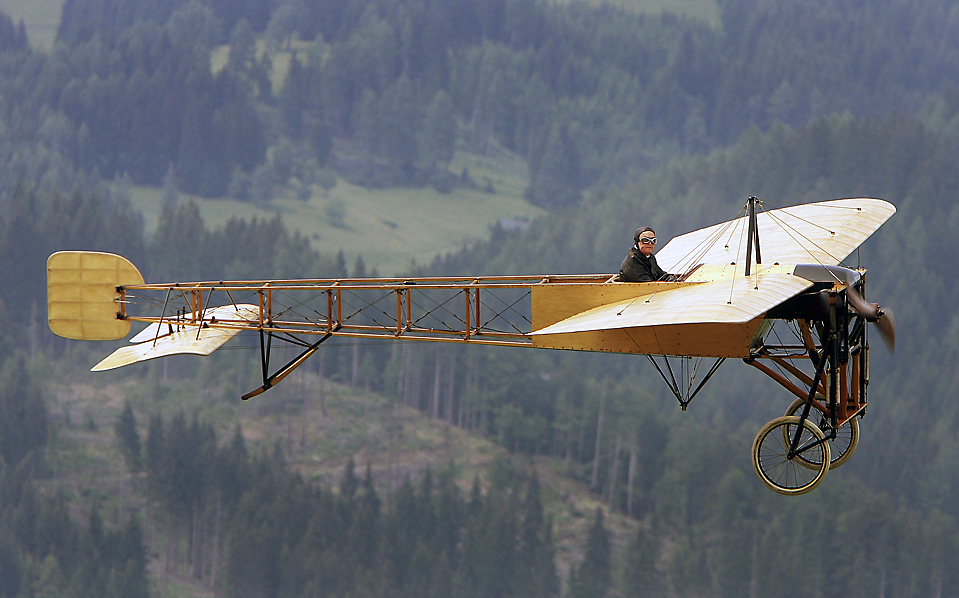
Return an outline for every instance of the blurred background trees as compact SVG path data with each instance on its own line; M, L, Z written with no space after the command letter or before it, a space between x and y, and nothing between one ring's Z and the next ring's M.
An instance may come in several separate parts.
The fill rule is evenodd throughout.
M239 218L209 227L186 195L235 197L268 208L277 188L333 187L338 176L368 187L470 185L469 172L449 172L455 152L506 152L529 167L528 199L549 212L522 231L495 227L484 239L408 274L491 274L614 271L637 224L651 224L666 238L731 217L750 194L778 205L850 196L881 196L898 206L896 217L849 260L869 266L869 296L895 307L900 334L896 358L874 349L870 409L858 455L815 494L787 502L761 489L744 463L754 428L786 407L763 381L728 364L680 420L646 364L626 356L531 352L518 361L511 352L473 347L324 345L324 377L370 391L497 442L515 455L561 462L562 474L587 485L607 510L593 520L589 549L567 577L552 568L555 544L535 478L503 466L500 481L466 496L440 471L411 480L386 501L369 478L346 474L341 488L317 488L284 472L281 458L248 453L241 434L219 439L202 416L139 417L149 499L168 526L156 532L190 548L161 555L169 567L188 565L195 578L237 594L544 595L598 592L611 585L627 595L954 595L959 584L948 564L957 542L959 447L954 441L959 324L954 308L959 147L959 19L945 0L882 3L721 0L717 24L671 14L640 14L609 6L499 0L219 1L66 0L55 45L48 53L31 49L24 25L0 15L0 270L5 276L0 307L0 595L37 595L70 588L75 595L145 595L142 530L137 520L102 523L96 510L71 519L64 497L32 490L50 474L44 451L52 440L43 375L30 373L37 359L56 361L69 351L43 327L44 259L60 248L111 251L129 257L152 280L369 275L366 262L320 244L279 217ZM613 580L607 579L603 538L612 512L641 520L630 546L612 548ZM149 235L129 200L132 185L163 187L158 225ZM129 414L115 429L133 470L136 450ZM206 381L233 390L237 370L209 368ZM324 217L344 228L345 205L330 201Z

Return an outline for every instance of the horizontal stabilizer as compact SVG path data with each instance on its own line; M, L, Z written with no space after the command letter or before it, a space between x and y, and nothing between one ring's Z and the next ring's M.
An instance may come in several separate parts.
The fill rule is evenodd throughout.
M204 310L201 323L172 319L150 325L130 340L136 344L119 349L93 367L90 371L103 371L157 358L180 354L208 355L235 336L251 322L257 321L259 317L259 307L248 304L221 306Z
M777 271L746 277L729 278L676 287L593 308L531 333L535 335L557 334L653 326L685 324L736 323L747 322L762 315L773 307L809 288L813 283L798 276L781 272Z

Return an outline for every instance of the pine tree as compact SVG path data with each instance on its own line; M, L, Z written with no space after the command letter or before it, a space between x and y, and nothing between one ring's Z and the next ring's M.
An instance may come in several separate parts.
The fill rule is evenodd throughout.
M278 95L278 103L284 117L287 129L291 135L299 135L303 129L303 113L306 108L308 99L304 68L295 53L291 60L285 81Z
M0 596L15 596L20 595L20 591L24 581L21 560L12 534L0 529Z
M148 496L153 500L159 501L164 491L165 481L163 477L162 464L164 457L163 453L166 442L165 426L162 416L158 413L151 415L145 445L145 467L147 474L147 480Z
M360 484L360 480L355 474L355 464L352 456L350 456L345 467L343 477L340 484L340 494L347 503L352 503L357 490Z
M381 524L380 517L381 501L376 491L372 475L371 465L367 464L366 472L356 503L355 516L350 530L351 540L350 545L354 547L357 562L364 568L369 569L374 566L381 535Z
M129 401L125 401L123 410L116 420L114 427L114 433L117 439L122 454L127 467L131 471L139 471L141 467L141 443L137 427L136 419Z
M454 107L448 93L440 89L426 108L424 126L420 133L420 158L421 166L429 171L437 170L445 171L453 157L456 138L456 123Z
M581 176L581 161L576 141L570 133L570 124L555 124L550 131L540 156L531 158L531 183L525 194L531 202L544 207L562 207L577 204L581 198L581 191L585 186Z
M256 59L255 36L250 23L247 19L242 18L237 21L230 34L230 52L228 66L232 69L239 73L248 72L252 66Z
M604 515L601 507L597 507L595 519L587 538L584 560L576 567L571 576L569 594L570 598L600 598L604 596L612 585L611 568L611 554L610 535L604 524Z
M30 379L26 372L26 361L21 355L6 360L0 372L0 457L12 466L16 466L32 452L46 445L48 438L48 416L41 391Z
M656 540L653 530L641 525L636 536L627 548L624 578L624 591L627 598L658 598L664 595L665 589L661 576L656 569L656 564L659 554L659 544Z
M17 284L5 285L3 297L6 308L12 314L30 313L30 305L36 298L44 296L41 279L34 274L44 271L45 257L42 246L35 241L40 238L37 228L38 202L35 194L18 184L4 212L0 234L0 269L8 279L17 281Z
M527 492L523 502L523 517L518 558L518 594L532 598L545 598L559 595L559 579L556 572L554 559L555 550L552 544L551 521L545 518L540 495L540 486L538 475L535 470L529 480Z

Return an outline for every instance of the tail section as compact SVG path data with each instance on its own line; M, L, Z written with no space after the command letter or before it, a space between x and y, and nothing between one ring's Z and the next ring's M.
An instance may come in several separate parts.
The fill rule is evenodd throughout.
M118 255L108 253L79 251L56 252L47 259L48 323L52 332L62 337L79 340L114 340L123 338L130 333L130 322L122 318L121 294L119 287L130 285L141 285L145 282L137 268L128 260Z
M91 371L103 371L166 356L184 354L207 356L238 334L247 324L256 322L259 318L259 306L250 304L237 304L206 309L198 319L192 322L187 322L171 319L163 323L155 323L148 326L130 340L133 345L120 348L93 367Z

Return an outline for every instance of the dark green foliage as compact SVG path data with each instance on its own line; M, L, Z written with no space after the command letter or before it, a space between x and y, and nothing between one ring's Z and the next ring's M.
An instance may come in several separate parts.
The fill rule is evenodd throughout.
M327 164L331 157L333 146L333 139L332 128L328 123L322 122L315 122L309 124L306 130L308 146L314 151L316 159L321 166ZM326 187L323 181L320 181L321 186Z
M426 108L424 128L421 133L423 140L423 155L421 159L427 163L445 171L447 166L452 159L456 140L456 122L454 108L449 94L441 89L436 94Z
M166 23L170 17L191 4L191 0L169 0L157 3L146 0L66 0L63 5L60 23L57 34L58 41L72 43L90 38L96 34L111 37L140 21L155 25ZM255 31L263 31L275 6L280 3L273 0L200 0L199 5L209 7L223 26L220 36L228 34L240 20L246 20Z
M538 481L512 469L485 496L475 490L469 504L447 471L435 476L428 468L417 483L408 478L386 505L380 497L369 467L362 481L354 474L352 461L348 462L338 491L306 484L299 476L285 472L274 456L247 457L238 430L230 443L205 454L203 447L217 444L206 426L195 423L187 426L181 414L166 422L155 418L147 444L159 447L158 469L148 469L152 491L171 520L186 521L184 505L192 505L194 527L211 518L222 528L222 548L214 538L205 539L199 553L222 550L225 559L220 589L231 596L298 595L336 596L361 594L415 596L509 596L558 597L551 523L544 518ZM224 462L233 462L230 476L222 476ZM199 579L209 575L205 565L195 570ZM172 467L196 474L173 474ZM217 497L236 497L224 502Z
M955 35L948 2L930 1L921 12L906 10L904 1L874 9L868 5L788 2L769 5L745 0L723 4L723 35L695 21L634 15L608 7L493 1L474 6L451 2L389 3L371 0L352 3L337 37L323 36L331 46L328 61L304 64L303 77L312 82L307 109L329 120L338 135L368 144L370 119L365 116L379 100L401 109L392 87L407 77L414 82L420 105L427 105L436 91L447 91L465 128L463 140L483 151L493 140L528 157L531 169L530 196L540 205L561 206L578 200L579 192L597 180L612 183L634 176L673 143L693 151L735 139L753 122L765 127L778 120L797 125L812 117L847 109L859 114L899 110L921 94L942 91L942 75L959 67L956 51L937 52L939 41ZM380 162L378 169L359 172L367 181L407 181L402 158L367 145ZM890 38L903 50L891 64L886 58ZM429 126L416 119L403 124L426 131ZM910 60L922 61L921 69L904 66ZM891 83L895 72L904 72L903 80ZM409 38L411 30L433 35ZM884 64L882 77L874 70Z
M607 396L607 420L623 424L604 433L600 453L598 488L612 505L626 511L628 440L620 445L619 479L609 486L617 439L637 431L638 447L632 514L652 518L627 557L623 591L632 596L670 596L670 587L692 595L735 596L764 594L841 596L846 592L923 594L925 587L952 588L951 574L938 567L941 548L957 541L956 524L936 513L943 511L956 518L956 451L951 448L949 430L956 422L954 374L933 365L958 355L954 326L943 328L940 314L952 314L948 298L956 295L952 255L940 248L953 245L959 151L953 136L935 131L950 128L957 110L944 100L933 110L934 129L912 118L857 119L847 115L818 119L803 127L748 131L735 146L655 171L627 192L600 195L587 210L549 216L523 234L494 231L492 240L436 264L435 273L504 272L520 263L525 271L594 271L618 266L636 225L650 223L666 238L731 217L749 194L757 193L771 207L844 196L881 196L897 204L897 216L848 261L869 266L870 297L897 308L900 344L894 361L874 342L870 400L876 403L863 423L864 437L854 458L810 496L787 500L763 490L746 466L751 437L762 422L781 413L775 400L783 390L764 386L732 365L720 372L681 425L666 416L668 408L643 401L644 394L665 396L654 373L612 358L570 355L535 364L544 373L533 387L507 363L484 361L484 370L491 379L510 378L512 391L498 421L511 431L534 421L517 413L545 415L553 440L551 454L569 457L573 473L588 481L592 462L597 418L597 395L579 380L552 383L566 371L599 371L629 381L629 387ZM826 555L840 553L863 567L852 579L833 566ZM932 553L917 560L890 546L910 546L922 536ZM493 435L514 451L537 452L508 435ZM924 512L941 524L934 534L920 523ZM809 552L808 538L829 538L824 549ZM839 505L833 515L816 508L822 504ZM917 430L901 430L902 420L916 421Z
M56 492L45 496L37 491L32 476L41 470L38 454L47 444L47 417L37 381L31 380L23 358L7 359L0 376L0 469L0 596L124 596L143 598L148 596L145 549L139 524L132 518L120 529L106 528L95 506L85 525L71 519L64 496Z
M664 239L734 215L747 195L758 195L772 206L844 196L875 195L894 201L900 213L850 261L870 266L869 295L896 307L901 336L896 360L875 349L870 411L858 455L811 496L788 500L762 490L745 464L754 428L780 412L772 390L732 365L724 366L686 420L674 421L652 370L626 357L559 353L516 356L506 350L362 347L362 360L332 348L326 375L364 384L501 443L512 452L563 458L570 476L591 483L608 507L645 519L625 559L622 590L628 596L954 595L959 450L951 440L957 421L955 376L942 365L959 361L954 316L956 211L959 100L945 87L957 78L956 22L949 1L723 1L717 27L669 15L638 16L609 7L503 0L326 0L282 4L301 17L294 30L272 0L207 0L189 9L182 0L66 0L58 47L46 55L29 51L23 28L0 18L0 269L7 278L0 313L0 357L8 359L33 321L42 329L43 259L56 249L93 249L119 252L143 267L151 280L348 275L346 258L323 262L304 238L287 232L279 219L240 221L209 231L191 203L164 205L158 231L147 248L139 216L102 186L99 177L156 184L172 172L171 190L220 194L232 178L251 200L266 205L275 188L301 176L304 155L345 170L363 185L430 184L447 191L472 179L443 177L455 144L482 153L509 148L530 164L529 198L548 208L566 206L521 234L493 228L490 241L435 262L430 273L610 272L618 266L637 224L653 224ZM532 479L513 486L514 470L496 465L492 490L465 499L440 473L409 482L384 503L369 472L362 481L352 472L339 493L286 476L274 458L248 457L239 429L227 447L219 448L207 427L184 416L168 422L152 418L144 449L149 493L172 518L168 533L190 545L195 577L209 581L214 551L223 549L222 587L241 595L557 595L550 533ZM0 474L0 595L35 585L92 596L129 568L132 582L113 595L138 595L142 566L108 557L112 529L72 524L63 500L39 501L22 478L44 435L42 404L17 362L7 361L0 442L8 466ZM273 94L254 42L273 20L280 33L316 43L293 62L285 84ZM208 69L211 39L232 44L227 67L215 74ZM576 570L574 589L604 569L583 563ZM115 569L109 575L90 560L95 556ZM37 349L57 346L37 332ZM220 539L209 531L229 520ZM268 130L261 114L277 115Z
M39 210L34 198L21 189L17 189L3 221L2 236L0 236L0 268L13 280L19 281L17 285L8 285L4 293L4 301L7 312L2 315L13 318L18 314L26 313L33 303L37 301L44 284L41 278L36 274L44 268L46 258L44 248L38 240L39 234L38 228Z
M162 3L142 2L131 0L65 0L57 36L60 41L75 42L88 39L98 33L114 36L139 21L146 21L154 23L164 23L175 10L187 3L187 0L177 0Z
M544 598L559 595L559 580L554 565L555 553L552 535L552 521L545 517L541 500L539 477L535 470L529 480L526 494L524 498L523 509L525 513L521 527L519 552L517 562L518 575L521 585L518 595L534 598Z
M310 247L309 240L298 232L290 234L278 216L268 220L253 218L250 222L233 217L220 229L206 230L196 202L188 201L175 206L170 204L164 206L156 232L153 236L151 258L144 267L150 278L168 280L189 279L237 279L317 277L333 269L332 265L322 260L317 252Z
M45 447L47 442L48 416L41 388L36 382L31 380L23 357L15 357L5 360L0 369L0 460L15 468L29 455Z
M583 378L581 371L607 372L624 380L606 391L607 421L617 422L601 436L597 488L615 509L627 510L628 433L636 430L639 441L632 513L661 521L646 539L634 578L626 577L626 587L660 588L667 579L700 594L739 595L745 586L775 590L777 576L795 575L789 564L802 556L789 541L798 526L824 536L839 526L865 538L831 550L845 550L869 565L863 585L885 574L887 588L924 588L953 582L941 559L954 541L952 452L937 434L903 435L896 416L898 404L930 421L954 421L949 405L905 389L894 402L881 401L890 389L943 385L936 395L950 396L950 379L922 368L897 383L876 372L870 394L880 400L872 430L851 464L826 480L850 507L827 519L811 507L786 520L778 499L759 488L751 473L730 469L729 455L742 455L733 462L743 465L753 424L747 421L745 435L721 423L677 425L650 397L659 392L655 381L615 357L533 352L520 363L503 350L443 351L456 392L438 415L495 438L513 451L567 458L571 474L588 481L594 460L601 387ZM596 200L587 213L560 214L534 226L525 237L494 230L494 241L436 265L438 270L502 272L496 263L516 264L516 256L536 256L537 270L550 271L553 263L586 270L589 263L616 263L633 227L615 214L653 214L648 220L667 231L688 229L720 218L710 214L735 205L750 188L758 188L764 198L822 199L808 181L823 181L839 195L871 194L895 198L900 211L894 224L910 251L889 253L867 244L862 253L864 263L875 264L870 293L920 299L911 279L882 276L884 268L912 269L936 291L921 299L945 314L953 282L935 264L949 262L937 248L948 246L955 210L942 200L955 190L955 149L950 137L931 133L917 120L898 117L879 121L835 116L796 130L778 126L766 133L750 132L734 147L651 174L633 191ZM519 537L516 562L497 564L509 572L532 560L522 553L527 534L506 497L483 496L459 508L455 499L442 499L441 481L425 494L447 501L451 519L496 505L498 515L479 528L423 523L429 533L391 523L375 494L356 487L353 502L335 517L348 518L365 495L369 500L362 527L336 526L357 544L356 558L398 587L468 587L478 594L505 591L486 579L481 565L464 565L462 551L501 550L506 537ZM52 237L82 241L81 230L90 231L90 244L105 242L110 204L76 193L69 201L23 193L4 231L7 255L43 256L37 245ZM288 259L294 266L306 241L285 237L280 221L236 221L219 231L206 231L195 207L185 203L163 215L172 264L195 239L227 247L244 239L263 239L256 263L239 262L230 267L272 273ZM251 468L270 469L220 450L217 482L195 474L196 464L181 455L182 492L167 497L160 487L150 491L179 518L181 535L219 509L230 513L250 489ZM303 587L348 584L360 574L339 578L341 556L327 539L327 548L285 572L250 570L267 589L286 578ZM922 354L928 339L949 357L958 346L945 329L907 312L898 315L914 333L901 338L908 353ZM752 409L742 412L741 396L718 393L694 408L694 413L737 413L746 419L757 419ZM885 525L893 543L921 547L922 563L872 548L884 542L866 534ZM923 527L924 510L901 510L899 498L949 514L935 527ZM152 421L146 443L147 468L162 472L163 464L148 465L164 451L155 441L160 424ZM415 537L406 550L382 558L384 537ZM436 563L429 576L409 577L402 571L414 561ZM898 496L888 501L872 493L892 477ZM436 357L425 350L409 365L433 371ZM847 489L843 475L858 475L876 486ZM178 268L212 268L224 260L210 254L202 264L183 262ZM893 453L865 447L871 436L897 448ZM402 354L368 347L380 364ZM428 409L429 400L412 392L403 400ZM451 548L453 536L461 538L460 549L436 549L424 537ZM851 582L822 578L819 583L849 590ZM194 430L184 417L178 425L178 438ZM426 491L411 484L408 507ZM617 437L621 438L619 470L612 470ZM935 117L947 121L955 116L943 105ZM61 233L17 235L20 231L51 230ZM915 265L909 256L938 256ZM269 551L275 540L268 534L261 540ZM183 441L201 456L209 450ZM558 262L550 247L565 248ZM192 239L176 236L192 226ZM536 587L552 587L548 574ZM621 236L603 225L615 221ZM881 466L885 459L900 464L896 468ZM869 167L876 162L887 165L878 172ZM869 513L859 512L867 495ZM346 259L340 258L339 268L347 274ZM515 574L528 584L535 576ZM674 198L655 204L647 198ZM280 247L293 248L281 259ZM473 372L483 372L480 387Z
M120 253L132 260L143 259L142 217L131 210L127 203L111 201L98 193L82 194L78 192L65 196L57 194L51 197L45 197L20 187L14 194L7 212L0 217L0 270L18 283L4 287L2 299L6 309L5 317L29 317L38 309L42 310L45 294L45 264L47 257L55 251L82 249Z
M603 597L612 584L611 571L612 564L609 533L605 526L604 519L604 514L601 508L597 508L593 525L590 528L586 542L584 559L571 574L569 598L580 598Z
M666 595L665 578L657 569L657 562L662 551L660 536L655 528L649 530L643 525L628 547L624 559L625 563L624 572L624 584L623 591L625 595L631 598L657 598Z
M154 496L159 496L162 492L162 487L161 462L163 449L163 445L165 441L165 426L162 417L158 414L153 414L150 418L149 426L145 444L145 468L147 472L157 474L148 476L148 492Z
M26 51L28 48L28 42L25 25L21 20L17 25L7 14L0 14L0 53L10 51Z
M470 500L465 506L466 522L462 540L462 564L458 576L463 596L557 596L559 585L552 556L554 550L551 533L551 523L543 518L538 479L526 476L506 461L498 465L499 471L486 496L480 494L478 484L474 484Z
M123 410L114 424L114 432L127 468L131 471L139 471L142 465L142 457L140 436L137 430L137 423L130 403L126 400Z
M525 195L532 203L545 207L562 207L579 203L584 182L581 178L581 167L579 155L574 142L570 136L567 126L555 126L547 135L544 149L533 157L539 159L531 162L531 171L534 175Z
M288 131L294 135L299 135L303 128L305 104L308 92L305 83L302 64L299 58L295 54L291 59L290 66L284 84L279 93L278 103L283 113ZM233 54L231 48L231 59Z
M0 72L0 87L17 89L16 108L0 109L0 121L16 124L17 132L0 152L0 162L10 169L7 189L21 179L48 189L72 189L86 176L114 178L126 173L136 182L157 185L172 163L177 169L182 190L208 195L224 194L235 166L248 171L264 159L266 145L251 89L262 84L258 64L248 70L227 68L214 75L209 68L209 52L218 40L216 21L209 8L180 1L157 3L128 0L70 0L64 4L57 49L49 54L9 53ZM26 130L41 131L36 140ZM23 152L31 155L22 168Z
M157 184L171 163L177 167L183 190L206 195L224 194L237 169L249 174L266 159L265 148L283 134L314 148L320 165L328 160L335 135L337 164L350 178L367 186L449 184L444 176L451 139L481 153L501 145L525 157L530 165L529 197L540 206L557 207L578 203L589 186L619 187L668 158L732 142L753 124L766 128L779 121L798 126L814 117L849 111L856 116L919 110L927 97L944 94L959 68L959 52L952 48L957 26L948 1L925 0L919 10L904 0L874 6L853 1L825 2L732 0L721 5L721 23L714 26L670 14L638 15L605 5L598 9L582 3L434 0L428 2L373 0L302 2L266 0L224 1L69 0L64 3L56 51L47 56L30 53L12 21L0 27L0 47L12 50L0 74L0 86L10 89L10 104L0 115L11 127L15 147L0 148L0 164L28 171L32 184L52 168L62 180L77 177L77 168L109 177L127 172L138 182ZM314 46L294 58L282 88L271 90L268 57L256 58L255 37L263 31L286 49L294 35ZM211 74L209 54L215 42L230 42L230 61L220 72ZM259 117L274 110L275 96L284 126L268 128ZM27 149L36 130L43 131L41 147ZM44 158L21 164L24 150Z

